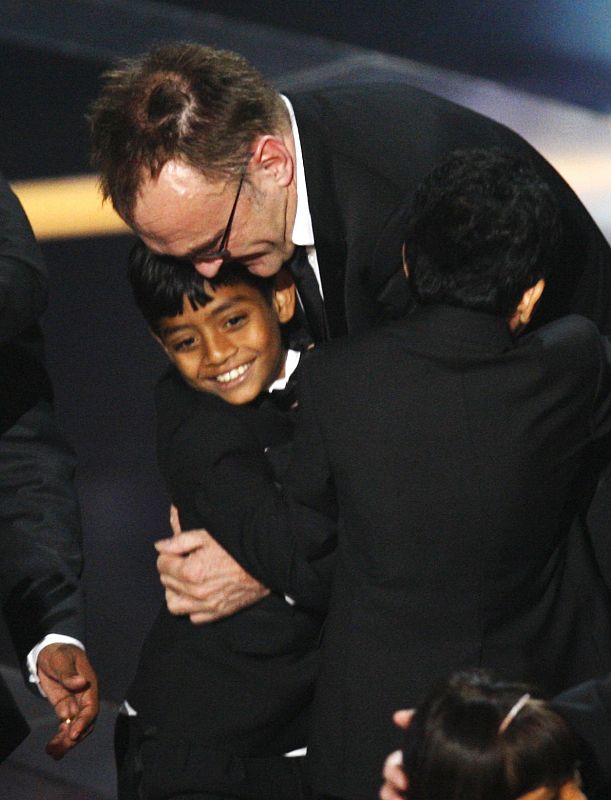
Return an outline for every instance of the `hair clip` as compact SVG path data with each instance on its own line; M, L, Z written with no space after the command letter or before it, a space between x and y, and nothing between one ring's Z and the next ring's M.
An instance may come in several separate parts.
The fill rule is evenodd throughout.
M507 729L511 723L526 704L530 700L531 696L530 694L526 693L519 698L506 715L501 722L498 729L498 734L503 734Z

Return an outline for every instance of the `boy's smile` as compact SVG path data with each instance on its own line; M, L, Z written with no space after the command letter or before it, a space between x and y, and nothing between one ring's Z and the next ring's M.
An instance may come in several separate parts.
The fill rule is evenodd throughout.
M197 390L215 394L231 404L242 404L252 401L280 375L284 367L285 353L281 342L280 323L284 321L285 307L278 291L269 302L256 288L244 283L212 287L207 282L204 289L211 300L205 305L193 308L189 300L185 297L182 315L161 318L159 325L159 337L166 352L187 383Z

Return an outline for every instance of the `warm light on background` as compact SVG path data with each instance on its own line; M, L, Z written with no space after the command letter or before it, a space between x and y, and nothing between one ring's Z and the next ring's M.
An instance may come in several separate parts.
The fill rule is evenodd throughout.
M47 179L11 182L11 186L23 205L38 241L82 237L94 237L129 233L129 230L115 212L109 202L103 203L97 187L97 179L95 175L81 175Z
M55 178L11 182L11 186L21 201L39 241L83 237L92 237L127 234L129 230L115 212L109 202L102 203L95 175L78 175ZM611 183L611 155L606 147L600 148L600 132L597 128L591 138L583 141L575 151L567 147L564 139L548 142L546 149L537 140L537 131L532 131L528 139L542 151L547 149L546 156L576 192L607 238L611 241L611 204L609 198ZM606 132L609 124L609 117L593 120Z

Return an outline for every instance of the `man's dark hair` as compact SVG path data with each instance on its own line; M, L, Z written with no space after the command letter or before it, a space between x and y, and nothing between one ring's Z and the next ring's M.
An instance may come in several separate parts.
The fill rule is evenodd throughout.
M138 240L131 250L128 261L128 275L136 304L153 332L159 335L159 322L164 317L172 317L183 313L183 302L185 295L194 309L207 304L212 298L206 291L207 287L213 290L221 286L241 284L249 285L259 291L268 303L272 303L274 276L265 278L252 274L241 262L225 262L214 278L206 278L198 273L190 262L163 255L153 254L142 241Z
M111 198L114 208L129 223L141 180L149 175L156 178L167 161L177 159L211 179L224 179L237 175L247 159L253 140L259 135L276 133L289 128L288 112L280 96L247 61L237 54L193 43L175 43L157 47L141 57L122 61L113 69L104 74L106 82L99 97L91 106L89 117L92 135L92 163L100 172L100 184L104 198Z
M430 172L416 192L405 238L405 248L411 287L417 300L423 304L440 303L469 308L504 316L512 315L525 291L546 275L555 258L560 231L559 212L551 190L529 163L513 154L497 149L474 149L453 152Z
M406 733L404 753L404 765L409 781L408 800L430 800L437 797L446 800L512 800L542 786L555 790L575 775L577 754L575 738L566 721L541 700L529 699L511 719L509 713L529 690L524 685L498 681L484 671L472 670L456 674L432 691L422 707L418 709Z

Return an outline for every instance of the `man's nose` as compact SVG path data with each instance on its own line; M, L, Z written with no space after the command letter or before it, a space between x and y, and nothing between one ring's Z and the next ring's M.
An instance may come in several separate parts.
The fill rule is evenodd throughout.
M192 263L196 270L203 276L207 278L214 278L217 274L224 261L222 257L212 260L201 260L193 259Z

